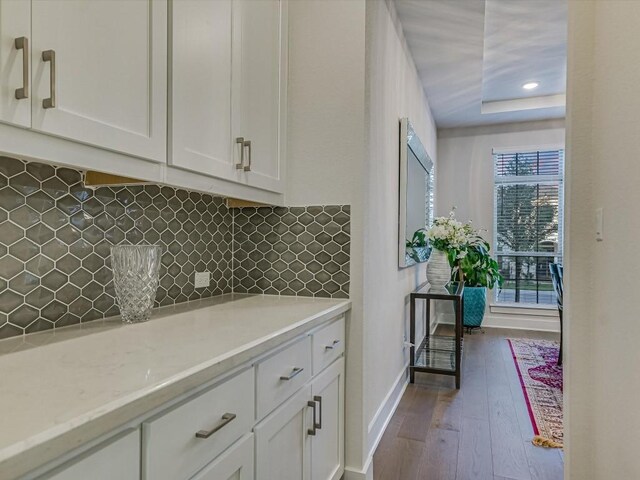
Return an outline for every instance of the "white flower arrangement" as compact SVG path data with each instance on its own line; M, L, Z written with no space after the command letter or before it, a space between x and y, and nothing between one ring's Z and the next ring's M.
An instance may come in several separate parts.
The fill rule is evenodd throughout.
M428 231L427 235L432 246L437 249L443 251L458 250L464 257L464 252L463 247L470 243L478 233L472 227L470 223L465 224L455 219L455 206L451 211L448 216L435 218L432 226Z

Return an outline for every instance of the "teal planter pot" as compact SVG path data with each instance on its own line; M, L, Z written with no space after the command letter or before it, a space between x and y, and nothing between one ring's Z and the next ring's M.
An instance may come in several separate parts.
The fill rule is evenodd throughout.
M464 308L464 316L463 323L464 327L472 328L481 326L484 317L486 305L486 287L466 287L465 285L463 298Z

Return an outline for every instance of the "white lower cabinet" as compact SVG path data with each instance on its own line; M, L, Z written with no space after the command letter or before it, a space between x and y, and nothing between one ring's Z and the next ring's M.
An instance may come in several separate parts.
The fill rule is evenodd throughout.
M250 368L197 396L188 400L169 411L143 423L143 478L147 480L176 480L189 478L251 429L255 422L255 380L254 369Z
M311 438L312 451L311 455L312 461L312 469L311 480L339 480L343 473L344 456L344 360L341 358L314 379L312 386L313 401L317 403L319 424L315 435Z
M248 362L220 379L213 379L192 392L172 401L166 408L149 413L107 441L65 463L52 462L52 469L38 479L63 480L339 480L344 472L344 320L341 316Z
M39 478L39 480L111 480L115 479L122 480L140 480L140 430L136 429L109 441L106 446L101 445Z
M195 480L252 480L255 478L254 471L254 434L249 434L221 455L192 479Z
M313 410L310 406L311 398L311 386L307 385L254 428L256 440L256 480L310 480L311 456L311 437L309 433L313 428Z

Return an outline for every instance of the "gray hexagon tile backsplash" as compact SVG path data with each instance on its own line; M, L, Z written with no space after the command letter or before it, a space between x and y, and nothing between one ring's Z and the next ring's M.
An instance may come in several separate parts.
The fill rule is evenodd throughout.
M349 297L349 243L350 211L348 206L227 209L223 199L175 188L153 185L88 189L83 186L80 171L0 156L0 338L65 326L118 314L110 265L110 246L116 244L158 244L164 249L156 305L167 305L232 292L341 297ZM203 289L194 289L193 272L211 271L211 287Z
M233 255L234 259L234 291L240 293L255 293L349 298L350 240L350 206L313 206L309 207L272 207L250 208L234 211Z

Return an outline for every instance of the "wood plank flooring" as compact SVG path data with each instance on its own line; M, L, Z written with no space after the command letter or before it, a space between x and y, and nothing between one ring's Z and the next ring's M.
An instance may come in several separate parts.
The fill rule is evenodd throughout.
M536 447L530 443L533 433L522 391L506 338L528 338L557 339L557 334L516 330L486 328L484 333L465 335L461 390L455 390L453 377L416 373L416 384L409 385L377 449L373 460L374 480L563 480L563 459L561 450Z

